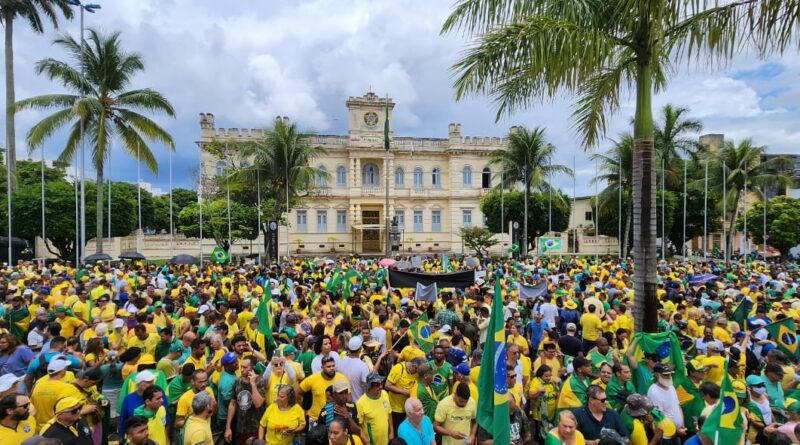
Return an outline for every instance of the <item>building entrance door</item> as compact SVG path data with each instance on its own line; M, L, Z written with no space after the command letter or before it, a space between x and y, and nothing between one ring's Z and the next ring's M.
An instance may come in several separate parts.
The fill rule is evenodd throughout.
M380 229L364 229L362 239L362 252L380 252L381 248ZM362 222L366 225L371 225L380 224L380 211L362 211Z

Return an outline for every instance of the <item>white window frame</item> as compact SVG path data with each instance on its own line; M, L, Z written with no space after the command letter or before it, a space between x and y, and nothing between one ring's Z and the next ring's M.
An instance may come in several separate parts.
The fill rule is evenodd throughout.
M297 223L296 232L299 233L307 233L308 229L307 222L307 210L296 210L296 225Z
M442 214L440 210L433 210L431 214L432 221L431 232L441 232L442 226Z
M472 170L470 166L465 166L462 171L462 183L463 187L466 187L471 188L472 186Z
M416 167L413 172L413 186L416 188L422 188L424 185L424 176L423 171L421 167Z
M405 173L403 168L402 167L398 167L395 171L395 187L400 188L404 188L404 177Z
M346 187L347 183L347 171L345 166L338 166L336 172L336 186L342 188L342 187Z
M424 214L422 210L415 210L413 213L413 232L424 232Z
M317 220L317 233L327 233L327 216L328 210L316 210Z
M442 175L441 170L439 167L435 167L432 169L431 176L431 181L432 187L438 189L442 187Z
M472 210L462 210L462 227L465 228L469 228L473 227L472 214Z
M336 229L338 233L347 233L347 210L336 210Z

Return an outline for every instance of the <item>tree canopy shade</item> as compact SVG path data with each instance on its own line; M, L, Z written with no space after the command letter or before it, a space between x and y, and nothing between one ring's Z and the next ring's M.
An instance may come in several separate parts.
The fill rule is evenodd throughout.
M713 0L608 0L604 1L522 0L460 0L443 26L443 32L460 30L476 39L454 66L456 96L459 100L470 93L487 94L495 99L499 117L530 106L535 102L550 99L563 92L579 95L572 116L578 133L587 147L597 145L605 133L609 117L620 107L620 92L626 89L635 93L632 206L634 267L636 271L634 312L637 331L656 332L658 303L656 295L656 169L652 94L664 88L676 65L689 63L703 67L730 60L744 42L753 42L763 49L773 46L783 49L796 41L797 0L745 0L721 4Z
M800 244L800 200L785 196L779 196L768 200L766 220L767 224L767 244L779 250L783 256L788 256L790 249ZM764 202L756 202L747 212L748 223L747 232L756 243L763 243L764 221ZM737 230L744 231L744 215L739 215L736 224Z
M549 223L549 194L536 192L529 195L529 213L528 234L530 240L547 232ZM501 229L501 198L499 190L494 190L481 199L480 206L481 211L486 217L486 226L493 233L507 232L509 228ZM569 227L572 203L571 199L556 189L553 194L552 207L552 221L553 231L559 232L564 231ZM518 222L524 216L524 193L520 191L507 191L502 198L506 225L515 218Z
M476 252L479 258L489 254L487 250L499 242L494 237L494 233L486 228L474 226L474 227L460 229L462 239L465 245L470 249Z
M219 246L227 248L229 237L232 243L242 239L254 240L258 237L258 216L256 208L232 201L230 205L231 227L230 236L228 229L228 210L227 201L223 199L203 202L203 237L212 237ZM195 202L183 208L177 218L177 230L185 236L199 238L200 234L199 221L199 205Z
M166 195L157 196L152 198L154 206L154 213L151 222L146 226L151 230L170 232L170 210L169 203L170 197L167 193ZM173 198L173 205L172 209L173 215L173 225L177 231L178 215L182 209L198 201L198 196L197 191L180 188L176 188L172 190Z
M44 18L50 21L54 28L58 28L58 15L59 11L66 19L71 19L73 15L72 9L66 0L14 0L0 2L0 19L5 31L4 41L5 47L5 72L6 106L7 110L13 109L15 102L15 88L13 38L14 22L18 17L26 20L33 31L39 34L44 32ZM15 117L14 113L6 113L6 142L9 152L9 158L8 162L14 182L13 176L16 172L16 148Z
M88 142L92 165L96 172L98 183L103 183L104 170L115 137L120 140L122 148L155 173L159 172L157 162L147 141L154 141L174 151L174 143L171 135L158 124L142 113L161 113L173 118L176 112L170 102L160 93L150 89L128 89L134 76L145 68L141 55L126 52L122 47L118 32L106 36L90 29L84 52L80 42L67 35L55 39L54 43L62 48L71 56L73 64L50 58L40 60L36 65L36 71L61 84L71 93L42 95L22 100L16 103L16 110L56 110L34 125L26 135L30 150L36 149L63 127L70 126L65 146L58 158L60 162L72 161L79 152L81 142ZM103 193L102 186L96 195L95 211L98 233L96 250L102 253ZM82 124L85 141L81 141L81 128Z

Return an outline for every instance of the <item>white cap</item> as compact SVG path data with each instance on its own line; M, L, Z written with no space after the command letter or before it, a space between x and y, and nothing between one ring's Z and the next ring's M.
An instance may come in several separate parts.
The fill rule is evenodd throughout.
M406 305L411 301L407 298L402 298L400 302L401 304L402 305Z
M155 376L152 372L148 370L143 370L145 371L141 371L136 375L135 380L135 382L137 385L144 382L151 382L155 380Z
M574 324L576 323L568 323L567 326L567 331L577 331L577 326Z
M115 319L113 322L112 326L114 329L123 327L124 325L124 321L121 319Z
M439 329L441 333L446 333L451 331L451 327L449 324L445 324Z
M34 293L33 290L33 289L28 288L23 291L23 295L32 295Z
M204 304L198 308L198 313L201 314L201 315L210 310L210 308L208 305Z
M24 377L18 377L11 373L7 373L0 377L0 392L4 392L9 390L12 386L20 381Z
M47 372L50 374L59 372L67 368L71 363L65 356L57 356L50 361L47 368Z
M509 303L507 307L510 310L517 310L518 308L517 303L512 301L512 302Z
M360 336L356 336L354 337L353 337L349 340L348 347L350 351L355 351L359 350L362 346L363 341L361 337Z

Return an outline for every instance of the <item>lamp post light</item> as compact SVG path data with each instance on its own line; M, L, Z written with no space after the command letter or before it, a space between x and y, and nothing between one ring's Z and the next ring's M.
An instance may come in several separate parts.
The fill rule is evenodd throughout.
M80 230L80 243L77 247L78 259L84 256L85 252L86 237L85 206L85 151L84 124L84 116L80 116L80 139L81 143L80 150ZM84 36L84 11L92 13L101 8L99 4L83 3L79 0L65 0L68 4L80 8L80 28L81 50L81 75L85 78L86 60L86 46ZM81 88L80 97L82 101L85 97L85 90Z

